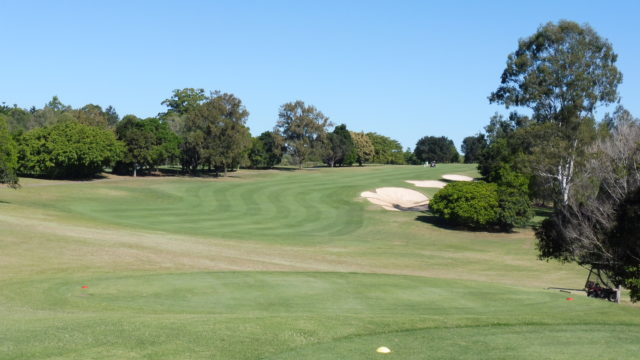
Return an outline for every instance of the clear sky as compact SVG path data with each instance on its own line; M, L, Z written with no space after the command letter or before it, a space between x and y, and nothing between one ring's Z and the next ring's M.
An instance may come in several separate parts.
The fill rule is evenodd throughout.
M141 117L154 116L165 109L159 102L171 96L173 89L190 87L231 92L241 99L251 114L247 124L254 135L273 128L280 104L299 99L316 106L337 124L345 122L350 130L377 132L400 141L404 147L413 147L422 135L447 136L459 147L463 138L481 131L495 111L507 113L501 106L488 104L487 96L496 89L508 55L516 49L518 39L533 34L541 23L566 19L589 24L613 45L624 80L619 89L623 104L636 116L640 116L640 2L636 1L337 1L22 1L0 0L2 52L0 56L0 101L25 107L42 106L55 94L66 104L79 107L89 103L115 107L120 116L132 113Z

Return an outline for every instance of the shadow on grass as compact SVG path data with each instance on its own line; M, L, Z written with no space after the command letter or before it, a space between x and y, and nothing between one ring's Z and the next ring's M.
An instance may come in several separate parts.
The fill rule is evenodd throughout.
M87 182L99 180L107 179L107 176L100 174L95 175L86 177L62 176L54 176L40 175L24 174L20 174L20 177L36 179L47 180L67 180L79 182Z
M499 233L508 234L517 233L517 228L510 231L506 231L498 228L474 228L454 225L438 216L432 214L428 212L423 212L422 215L417 216L415 220L418 221L429 224L442 229L455 231L474 232Z

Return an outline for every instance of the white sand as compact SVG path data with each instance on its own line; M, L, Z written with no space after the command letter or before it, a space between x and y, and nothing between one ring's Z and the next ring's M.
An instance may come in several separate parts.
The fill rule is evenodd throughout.
M387 210L394 211L424 211L428 209L428 205L429 199L423 194L417 191L405 188L389 187L375 189L375 192L366 191L361 193L361 197L366 198L371 202L382 207Z
M462 175L448 174L444 174L446 175L442 175L442 178L447 180L454 181L471 181L475 180L471 177Z
M431 188L443 188L447 183L442 181L436 180L406 180L407 183L410 183L418 187Z

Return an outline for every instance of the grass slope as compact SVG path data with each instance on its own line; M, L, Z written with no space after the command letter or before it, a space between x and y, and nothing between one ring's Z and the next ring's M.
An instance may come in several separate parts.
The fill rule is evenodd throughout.
M374 348L385 344L393 350L386 358L408 359L483 358L634 358L640 338L640 315L635 307L615 305L573 294L575 301L565 301L567 294L543 290L548 286L579 287L586 273L577 267L537 261L530 229L510 234L459 231L438 227L428 214L386 212L358 198L359 192L385 186L408 187L432 195L437 189L418 189L403 181L438 179L444 172L476 176L472 165L441 165L435 169L409 166L292 171L242 171L227 179L158 178L117 178L91 182L66 182L25 179L19 192L0 187L0 343L0 359L145 359L168 358L205 359L369 359L379 357Z

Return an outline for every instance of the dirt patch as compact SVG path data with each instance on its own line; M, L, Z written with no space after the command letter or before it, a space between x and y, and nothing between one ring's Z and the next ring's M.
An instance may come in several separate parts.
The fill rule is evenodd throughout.
M418 187L431 188L443 188L447 183L442 181L436 180L406 180L406 182L414 185Z
M463 175L449 174L444 174L446 175L442 175L442 178L446 180L453 181L471 181L475 180L471 177Z
M428 209L428 205L429 199L423 194L417 191L405 188L389 187L377 188L374 192L366 191L361 193L361 197L365 198L372 203L380 206L387 210L394 211L424 211Z

